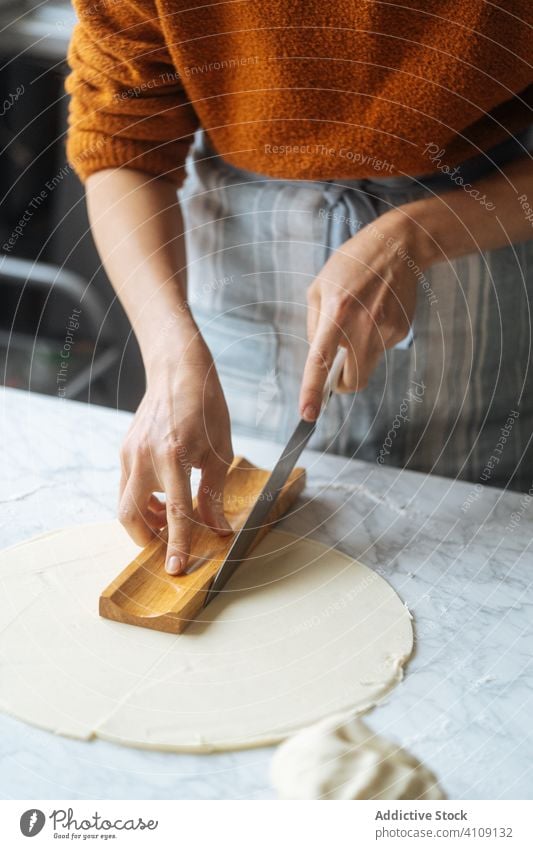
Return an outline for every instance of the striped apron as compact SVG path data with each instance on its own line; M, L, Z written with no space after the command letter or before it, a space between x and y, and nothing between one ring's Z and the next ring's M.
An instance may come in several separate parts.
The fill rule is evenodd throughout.
M388 209L434 193L459 189L442 173L424 178L380 178L368 180L311 182L272 179L235 168L215 153L203 132L198 132L188 163L188 176L180 194L186 229L189 304L213 355L229 406L233 432L285 443L298 418L298 395L308 348L306 336L306 291L332 251ZM318 425L310 447L368 461L478 482L528 490L533 476L533 378L530 366L533 245L531 241L436 264L423 273L414 268L420 284L412 338L385 353L367 388L353 395L335 395ZM524 151L517 142L510 142L462 166L461 174L469 183Z

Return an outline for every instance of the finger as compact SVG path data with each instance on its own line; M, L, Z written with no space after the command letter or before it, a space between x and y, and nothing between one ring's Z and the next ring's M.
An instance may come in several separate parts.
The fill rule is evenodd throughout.
M343 371L342 380L338 383L337 391L341 393L353 393L365 389L372 374L378 364L384 349L368 348L365 350L360 349L357 351L353 350L347 355Z
M125 485L119 505L119 520L136 543L141 546L145 546L153 538L153 528L149 520L150 516L148 505L152 490L152 482L150 477L141 473L134 467Z
M203 522L218 533L224 535L232 532L232 529L224 514L224 502L223 497L226 474L232 458L227 460L211 452L202 472L197 499L199 515Z
M150 527L155 530L159 530L167 525L166 512L166 504L152 494L148 502L146 517L146 520Z
M336 389L341 393L352 393L366 388L369 379L384 351L383 341L380 336L379 329L375 326L369 326L368 321L363 321L364 315L360 315L357 320L350 325L346 332L346 338L342 343L347 352L341 380Z
M300 413L306 421L314 421L318 416L321 408L324 388L327 377L337 351L342 332L340 327L334 318L322 313L320 317L305 365L299 403Z
M168 525L168 539L166 563L166 571L170 574L175 575L182 574L187 567L190 551L192 528L192 502L189 476L179 463L167 467L162 477L166 495L166 513Z
M148 505L151 511L157 513L161 512L165 514L166 508L165 502L152 493L150 497Z

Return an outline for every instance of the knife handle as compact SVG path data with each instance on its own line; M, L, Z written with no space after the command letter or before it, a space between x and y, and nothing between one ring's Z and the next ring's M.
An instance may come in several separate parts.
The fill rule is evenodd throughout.
M331 396L337 389L345 362L347 353L345 348L339 347L327 377L324 388L322 404L322 411L325 408Z

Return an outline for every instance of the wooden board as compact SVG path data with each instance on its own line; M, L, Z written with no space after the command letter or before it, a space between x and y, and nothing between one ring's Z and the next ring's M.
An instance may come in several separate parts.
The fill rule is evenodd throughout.
M178 634L182 632L203 607L206 594L234 539L234 535L221 537L201 523L195 504L191 551L201 564L185 575L171 576L165 570L166 530L148 545L114 580L100 595L99 612L102 617L125 623ZM224 506L226 516L235 533L242 527L271 472L256 467L241 456L234 460L227 474L224 492ZM254 545L269 531L274 523L288 510L305 486L305 469L297 468L292 473L273 505L266 524L257 535Z

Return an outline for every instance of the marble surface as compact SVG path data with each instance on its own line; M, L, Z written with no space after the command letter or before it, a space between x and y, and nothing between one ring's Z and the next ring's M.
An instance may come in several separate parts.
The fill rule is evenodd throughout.
M304 506L283 528L331 543L379 571L393 585L413 614L417 647L401 685L367 717L372 728L408 748L437 774L449 798L533 798L533 681L532 664L533 556L533 499L492 489L473 490L473 485L307 452L305 458L309 479ZM118 448L130 420L129 414L11 390L1 390L1 436L0 546L4 547L60 526L111 518L114 513L118 476ZM53 735L0 715L0 798L107 798L258 799L274 797L267 777L272 749L199 756L158 753L125 748L102 742L78 742ZM274 461L280 448L251 440L235 439L235 450L264 465Z

